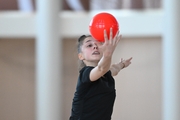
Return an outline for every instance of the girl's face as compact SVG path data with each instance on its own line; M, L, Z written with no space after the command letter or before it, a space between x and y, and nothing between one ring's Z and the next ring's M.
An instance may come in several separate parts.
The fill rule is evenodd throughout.
M90 62L98 63L102 56L102 48L101 50L102 43L96 40L95 41L92 37L88 37L83 41L83 45L81 47L81 53L79 53L79 59L84 61L85 63Z

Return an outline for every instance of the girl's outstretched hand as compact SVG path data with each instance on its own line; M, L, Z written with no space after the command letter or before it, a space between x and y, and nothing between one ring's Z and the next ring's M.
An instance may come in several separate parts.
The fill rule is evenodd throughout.
M121 70L124 68L128 67L131 63L132 57L131 58L124 60L121 58L121 61L118 63L112 64L110 68L112 76L116 76L120 71Z
M131 58L124 60L122 59L124 58L121 58L121 62L119 62L123 64L123 68L124 68L128 67L131 63L132 57Z
M103 47L103 55L106 56L112 56L113 53L115 49L121 38L121 35L119 35L119 31L118 30L116 34L113 38L113 30L111 27L110 30L109 39L106 31L105 29L104 32L104 37L105 41L102 47Z

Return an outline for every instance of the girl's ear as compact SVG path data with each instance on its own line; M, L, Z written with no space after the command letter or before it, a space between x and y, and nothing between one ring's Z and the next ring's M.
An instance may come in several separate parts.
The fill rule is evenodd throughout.
M79 53L78 56L79 60L84 60L83 54L81 53Z

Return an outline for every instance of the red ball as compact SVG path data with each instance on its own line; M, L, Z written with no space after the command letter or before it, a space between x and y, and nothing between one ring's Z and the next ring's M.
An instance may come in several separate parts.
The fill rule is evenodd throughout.
M108 36L109 39L110 29L111 28L113 28L113 38L116 34L116 33L119 29L119 25L116 19L112 14L103 12L101 13L99 13L94 16L89 25L89 30L93 38L101 42L104 42L104 30L105 28Z

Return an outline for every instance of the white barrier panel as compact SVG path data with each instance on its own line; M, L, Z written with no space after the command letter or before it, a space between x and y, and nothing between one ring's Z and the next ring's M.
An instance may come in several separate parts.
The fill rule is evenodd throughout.
M124 37L140 37L157 36L161 36L162 32L162 23L163 11L161 10L146 10L142 11L138 10L139 11L121 10L106 10L106 12L108 12L114 15L117 19L120 25L120 30ZM36 13L11 12L0 12L0 37L35 37L36 32L35 23ZM89 34L89 30L88 26L90 22L90 21L94 15L102 11L79 12L76 12L64 11L59 14L59 17L61 22L59 26L60 29L61 27L61 33L62 37L76 37L83 34Z

